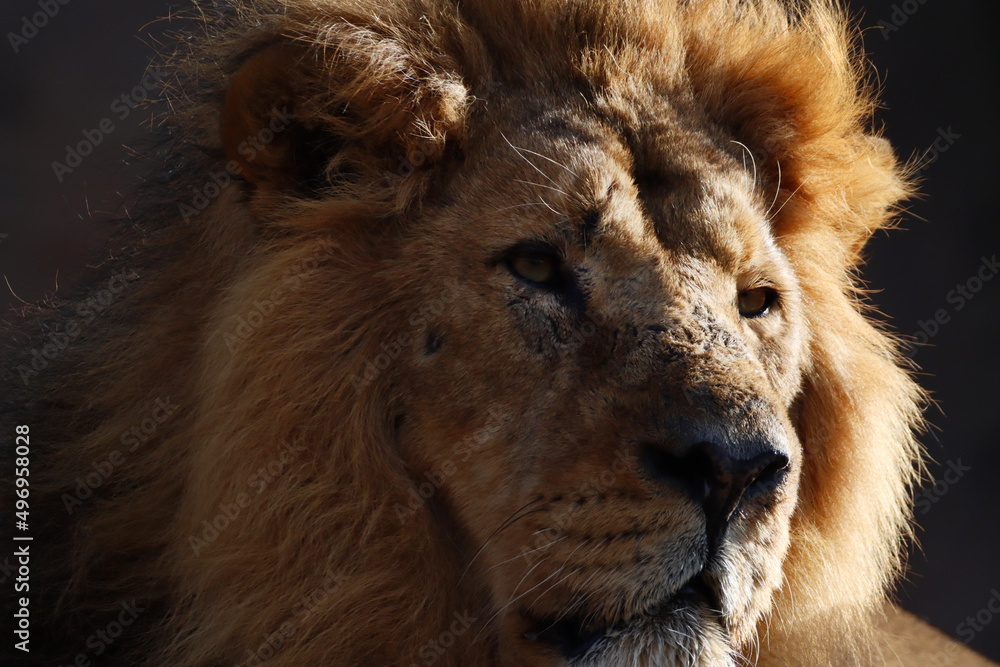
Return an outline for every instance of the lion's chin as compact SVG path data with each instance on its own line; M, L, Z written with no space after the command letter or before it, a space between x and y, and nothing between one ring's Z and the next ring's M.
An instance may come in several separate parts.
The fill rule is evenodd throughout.
M570 664L576 667L609 667L623 665L670 667L726 667L735 663L728 636L720 621L716 597L700 578L696 578L671 597L642 613L613 624L602 623L589 614L568 615L558 618L535 618L522 611L521 615L531 628L522 636L553 657L558 656L561 660L547 664Z

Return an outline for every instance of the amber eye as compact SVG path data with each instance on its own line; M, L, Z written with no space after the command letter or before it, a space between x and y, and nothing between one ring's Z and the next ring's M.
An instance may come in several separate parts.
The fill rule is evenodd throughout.
M550 288L557 287L561 280L560 263L559 257L551 253L535 251L522 251L512 255L507 262L510 270L517 276L527 281L541 286Z
M748 318L754 318L761 317L767 314L773 306L777 299L777 291L770 287L757 287L755 288L741 291L738 296L738 308L741 316Z

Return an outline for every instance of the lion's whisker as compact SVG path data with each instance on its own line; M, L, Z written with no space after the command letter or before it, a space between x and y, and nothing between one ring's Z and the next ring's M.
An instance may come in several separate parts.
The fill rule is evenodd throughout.
M457 583L460 584L464 579L475 561L488 545L494 537L507 528L523 518L542 509L537 508L523 514L519 514L532 505L543 500L542 498L537 498L526 503L514 512L493 531L469 562L464 570Z
M571 196L560 188L543 184L519 179L515 179L514 182L535 186L552 190L562 194L568 197Z
M550 579L562 573L565 569L566 565L583 543L581 542L566 558L561 566L555 570L539 582L521 594L513 597L517 590L527 577L544 559L535 564L522 578L513 590L511 599L490 618L485 625L487 625L498 616L508 609L511 605L542 585ZM533 601L532 606L536 603L541 596L550 591L556 586L570 576L572 576L573 572L568 575L548 588Z
M604 45L605 50L611 58L617 68L623 73L628 74L627 70L626 70L620 65L615 56L608 46Z
M753 166L753 178L752 182L754 187L757 187L758 180L757 165L753 154L747 146L738 140L731 140L731 143L737 144L743 148L747 155L749 155ZM746 163L746 159L745 155L743 159L744 163L744 170Z
M557 215L561 217L566 217L565 215L555 209L546 202L545 203L544 199L540 198L540 203L542 204L551 211Z
M519 157L543 177L555 186L559 184L528 159L521 153L521 150L512 144L502 132L501 135L510 147L516 152Z
M487 572L508 563L527 556L534 553L550 548L568 537L569 536L563 536L553 541L526 552L521 552L514 556L492 566L486 570ZM533 534L538 534L539 531Z
M592 597L596 590L586 593L580 598L576 599L566 606L560 614L556 617L555 622L557 622L567 615L583 608L586 601ZM577 590L582 590L601 570L595 569L593 573L586 578L582 583L577 586ZM590 614L596 617L596 610ZM593 552L587 556L589 557Z
M773 215L769 214L767 217L771 219L774 219L791 199L808 181L805 181L801 184L791 193L789 195L783 203Z
M515 598L517 590L527 577L540 565L548 559L548 557L544 557L533 565L522 577L518 583L514 588L508 601L500 608L485 622L477 635L477 638L490 624L494 620L506 610L511 604L524 595L524 594ZM544 579L537 585L540 585L556 574L561 571L561 567ZM525 593L530 592L534 587Z
M530 575L536 568L548 559L548 556L540 560L530 567L523 575L519 581L512 590L511 595L508 601L500 611L502 612L507 606L509 606L514 599L520 586Z
M501 135L508 144L513 149L534 168L545 177L548 178L544 173L539 170L536 166L521 155L522 153L527 153L534 155L550 162L564 169L575 177L579 178L578 174L567 166L549 157L542 154L526 148L520 148L513 145L502 132Z
M534 599L528 607L532 607L546 594L553 590L557 586L573 575L579 573L580 568L576 567L567 575L547 588ZM565 570L568 563L576 553L584 544L582 541L578 546L573 549L567 556L560 567L554 574L559 574ZM526 594L545 583L546 580L552 576L552 575L524 593Z
M537 201L527 202L497 209L486 212L472 219L471 223L476 223L486 216L521 208L537 206L548 206L545 202Z
M767 212L764 217L769 219L771 216L771 211L773 210L780 192L782 176L780 162L781 161L776 159L777 173L777 183L774 197L772 203L769 207Z

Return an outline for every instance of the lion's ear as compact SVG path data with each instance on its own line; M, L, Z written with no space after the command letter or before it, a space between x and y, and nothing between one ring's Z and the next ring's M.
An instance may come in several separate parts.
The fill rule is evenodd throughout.
M370 194L373 183L399 190L402 183L415 181L443 156L447 142L458 140L463 132L468 93L459 76L450 69L450 59L424 45L412 46L371 29L333 25L325 32L323 42L303 38L271 44L247 58L230 79L221 116L220 133L224 150L246 180L259 190L314 193L332 184L342 187L356 182ZM411 197L417 190L402 187Z
M912 165L900 165L890 142L882 136L866 135L861 138L852 170L844 170L849 187L850 196L857 211L856 215L850 217L847 232L848 249L856 255L867 242L875 231L890 223L898 212L899 202L913 195L915 183L913 178Z
M303 78L300 69L305 52L286 44L274 44L255 54L246 61L233 77L226 95L220 123L220 135L227 157L236 164L239 172L247 181L260 187L282 189L294 186L299 180L306 177L300 154L305 147L295 143L293 124L297 93L295 81Z

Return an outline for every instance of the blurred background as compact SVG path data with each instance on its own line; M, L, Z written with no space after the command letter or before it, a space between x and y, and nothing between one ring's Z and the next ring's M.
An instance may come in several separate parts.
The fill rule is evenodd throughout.
M998 5L984 0L909 0L847 3L865 30L864 43L884 89L878 121L902 158L927 154L922 198L913 202L900 230L877 234L869 246L863 275L872 291L871 299L896 330L927 344L910 350L937 402L927 415L934 428L923 437L937 482L925 486L918 495L916 508L921 546L910 554L910 571L898 594L904 607L991 658L1000 660L1000 615L988 609L1000 605L1000 406L1000 221L998 217L998 133L995 126L998 50ZM111 217L123 213L121 195L140 175L127 165L128 148L144 135L152 112L131 105L156 92L157 80L147 70L152 52L165 33L184 26L182 21L156 21L188 7L186 3L149 0L5 0L0 7L0 233L0 272L10 285L0 285L0 307L35 300L58 287L65 289L103 248ZM89 155L69 155L66 147L84 143L94 146ZM43 5L54 15L37 18Z

